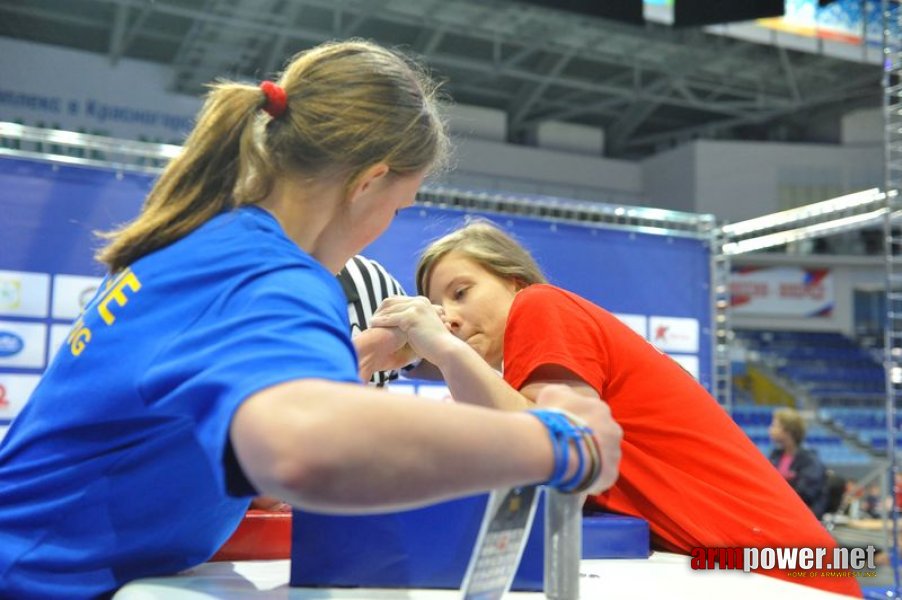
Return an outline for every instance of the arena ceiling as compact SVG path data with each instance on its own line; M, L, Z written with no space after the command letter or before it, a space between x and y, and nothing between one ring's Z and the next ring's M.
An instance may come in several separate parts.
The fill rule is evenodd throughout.
M635 159L695 138L836 141L839 115L851 109L881 104L880 67L708 34L699 29L675 29L659 24L633 26L502 0L0 0L0 35L104 54L113 65L122 58L149 60L171 68L171 90L196 95L204 83L218 76L259 79L275 72L291 53L326 40L356 36L371 39L421 55L440 78L448 80L445 88L456 102L500 109L507 114L510 141L533 144L537 124L552 119L604 128L607 156Z

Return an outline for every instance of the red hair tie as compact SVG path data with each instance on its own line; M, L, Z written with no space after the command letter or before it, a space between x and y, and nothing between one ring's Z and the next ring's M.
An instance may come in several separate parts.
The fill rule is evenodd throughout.
M266 98L266 103L262 109L273 118L278 118L283 115L287 107L287 95L284 89L277 84L271 81L263 81L260 85L261 90L263 91Z

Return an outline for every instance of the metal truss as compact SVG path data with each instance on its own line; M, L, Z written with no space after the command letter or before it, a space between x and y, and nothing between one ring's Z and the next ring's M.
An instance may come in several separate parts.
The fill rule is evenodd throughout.
M729 285L731 274L731 257L722 250L726 239L722 228L718 228L712 220L710 232L710 291L712 354L712 394L728 412L732 414L732 367L730 350L733 336L730 320L730 292Z
M902 198L898 195L902 185L902 40L892 37L891 19L897 19L897 25L902 25L902 9L891 10L893 2L882 0L881 5L883 17L883 90L885 182L885 216L883 221L886 274L885 294L886 316L884 327L884 361L886 384L887 476L883 491L892 501L889 511L889 518L884 521L894 578L892 597L899 598L902 591L900 576L899 510L897 505L899 468L896 450L899 428L896 424L897 407L902 393L902 238L893 217L902 211Z
M545 121L568 121L604 128L609 156L639 157L665 146L703 136L730 136L740 128L778 122L804 123L817 109L848 108L863 102L877 102L880 68L723 37L698 30L676 30L655 24L637 27L501 0L153 0L0 0L0 34L23 36L21 22L31 23L30 36L40 41L41 31L68 24L74 33L61 43L105 53L113 64L124 57L149 58L172 66L172 89L194 95L215 76L260 79L271 75L292 52L326 40L362 36L418 53L448 82L447 89L456 101L505 110L511 139L531 139L537 126ZM4 22L20 24L14 29L4 30Z
M877 188L873 188L816 203L722 226L724 237L723 252L728 255L742 254L804 240L858 230L868 226L881 224L888 213L885 194ZM892 191L887 195L893 200L896 196L896 192Z
M156 174L161 172L163 165L181 151L181 146L124 140L60 130L30 127L8 122L0 122L0 156L46 160L60 163Z
M417 194L416 205L494 213L505 215L539 218L545 220L611 228L651 234L706 239L712 230L713 216L660 209L575 200L546 196L476 191L437 185L424 185ZM0 156L36 159L70 164L158 174L168 160L178 155L181 146L124 140L59 130L31 127L0 121Z

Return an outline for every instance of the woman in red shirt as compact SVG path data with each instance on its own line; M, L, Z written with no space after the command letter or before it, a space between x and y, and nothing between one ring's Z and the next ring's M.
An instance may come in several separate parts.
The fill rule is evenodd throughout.
M726 412L688 372L604 309L569 291L548 284L528 251L489 222L475 221L434 242L423 253L416 272L418 291L429 299L388 299L373 322L377 326L395 326L405 331L414 350L438 366L456 399L493 398L496 407L512 409L528 408L540 389L551 383L566 383L578 392L605 401L623 432L619 480L605 494L589 498L588 506L644 518L649 522L656 548L686 554L699 547L835 547L835 542L808 508ZM853 577L794 577L786 572L767 571L771 575L818 588L860 597L860 588ZM484 363L503 373L505 385ZM439 305L444 325L429 304ZM479 367L477 355L486 361Z

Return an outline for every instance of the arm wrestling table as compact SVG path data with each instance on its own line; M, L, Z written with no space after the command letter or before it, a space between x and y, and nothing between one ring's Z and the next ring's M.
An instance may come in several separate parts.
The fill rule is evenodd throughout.
M691 571L688 556L656 552L646 559L583 560L580 565L580 598L587 600L615 599L620 600L698 600L704 598L726 598L738 600L827 600L845 597L758 574L739 571ZM382 589L358 588L292 588L288 585L290 568L288 560L207 563L175 576L137 580L126 585L114 595L114 600L379 600L397 599L420 600L459 600L460 590ZM536 592L509 592L504 598L531 600L544 599L544 594Z

